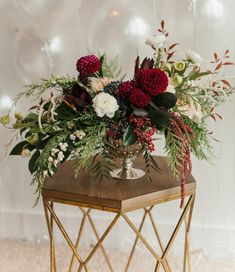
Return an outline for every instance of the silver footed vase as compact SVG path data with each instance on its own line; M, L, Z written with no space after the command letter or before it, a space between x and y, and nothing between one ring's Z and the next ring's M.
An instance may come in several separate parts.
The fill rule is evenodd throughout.
M110 172L110 176L113 178L118 179L122 179L131 180L138 179L144 176L145 172L141 169L135 168L133 167L133 163L137 156L142 155L141 152L142 146L138 144L136 144L131 146L125 147L121 145L117 145L117 150L119 155L119 159L120 157L122 161L122 167L118 169L116 169Z

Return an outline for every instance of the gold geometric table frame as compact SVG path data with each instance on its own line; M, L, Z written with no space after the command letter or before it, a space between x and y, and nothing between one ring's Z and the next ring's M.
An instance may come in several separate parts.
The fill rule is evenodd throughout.
M170 267L168 260L168 254L182 225L185 224L185 242L184 249L183 272L191 272L190 253L189 234L195 198L195 190L187 194L189 197L180 217L168 242L164 248L164 246L160 237L158 229L152 213L154 207L158 204L179 198L179 196L169 199L165 199L165 200L148 207L143 207L144 213L139 228L136 227L127 215L131 210L106 208L92 205L85 203L80 203L68 201L62 201L58 199L48 198L44 196L43 197L44 210L48 228L50 240L50 272L56 272L56 266L55 245L53 231L53 226L55 222L69 246L72 252L72 256L68 270L69 272L73 271L75 259L79 263L78 272L84 271L87 272L91 272L88 265L95 253L100 248L107 264L109 271L114 272L111 262L103 246L103 242L112 229L121 218L123 218L133 231L135 233L136 237L125 268L125 272L128 272L136 247L138 240L140 240L155 259L156 264L154 272L159 272L162 267L165 272L173 272ZM76 242L73 243L57 215L54 209L54 203L60 203L78 206L83 215ZM79 255L78 248L86 220L88 221L97 239L97 243L91 251L89 255L84 259ZM116 215L104 232L102 236L100 236L92 219L91 214L92 209L109 211ZM147 217L149 217L152 226L161 250L161 255L158 254L141 233L143 228L144 223Z

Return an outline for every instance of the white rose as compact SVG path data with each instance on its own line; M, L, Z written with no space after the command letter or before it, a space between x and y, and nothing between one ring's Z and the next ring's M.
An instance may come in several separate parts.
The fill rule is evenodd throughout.
M93 101L93 107L97 115L97 116L102 117L106 115L106 116L110 118L114 117L115 112L116 112L119 108L116 98L111 95L107 93L101 92L94 97L92 101Z
M155 49L160 48L162 48L163 47L166 40L166 37L164 35L160 34L161 35L156 35L149 38L144 42L146 43L144 44L149 45L155 48Z
M198 53L188 49L186 52L186 56L188 60L197 65L200 66L200 64L203 60L201 56Z

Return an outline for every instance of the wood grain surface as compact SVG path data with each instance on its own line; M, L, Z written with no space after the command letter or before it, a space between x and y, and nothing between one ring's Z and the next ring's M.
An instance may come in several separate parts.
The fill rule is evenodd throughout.
M153 170L151 172L152 181L147 180L146 176L136 180L117 180L115 179L99 181L94 180L93 176L91 171L87 173L81 172L77 180L75 179L71 161L68 161L59 166L57 173L53 177L46 179L43 189L43 197L56 202L64 202L68 204L88 206L95 207L106 210L132 210L167 201L174 199L180 198L180 183L172 175L166 159L165 157L154 157L161 169L160 173ZM195 193L196 186L194 178L191 176L187 176L186 181L186 186L185 190L187 195ZM144 163L142 159L136 159L135 167L145 169Z

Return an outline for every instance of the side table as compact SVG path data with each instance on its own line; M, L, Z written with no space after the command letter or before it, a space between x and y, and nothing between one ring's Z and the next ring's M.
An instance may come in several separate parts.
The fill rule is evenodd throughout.
M172 175L165 157L154 157L161 169L160 173L154 171L151 173L153 181L149 181L144 177L137 180L117 180L103 181L99 183L95 182L92 177L92 173L84 173L82 170L77 180L73 175L72 162L68 161L60 166L56 174L52 177L47 179L44 185L42 194L45 213L50 239L50 272L56 272L56 267L55 246L53 234L53 223L55 222L72 251L72 256L68 271L73 271L75 260L79 265L78 271L83 271L90 272L89 263L99 247L107 263L110 272L114 272L113 267L102 243L119 220L124 219L136 235L133 246L126 264L125 272L128 272L131 262L138 240L141 240L143 244L152 255L156 263L154 272L160 271L161 267L166 272L172 271L167 258L170 250L178 232L183 223L185 224L185 239L183 269L184 272L191 271L190 259L189 234L195 197L196 185L194 178L190 175L186 179L185 193L187 197L187 202L167 244L163 245L155 220L152 213L154 206L180 198L180 184ZM83 215L76 242L73 243L60 220L54 209L54 203L59 203L78 206ZM85 223L85 219L87 219L97 239L97 243L86 258L83 260L78 251L78 246L81 238ZM91 215L93 209L110 212L114 213L114 218L107 228L104 233L100 236ZM144 237L141 230L148 215L161 250L160 256L156 251ZM128 212L143 209L144 213L139 228L129 219ZM135 162L140 169L145 164L140 160Z

